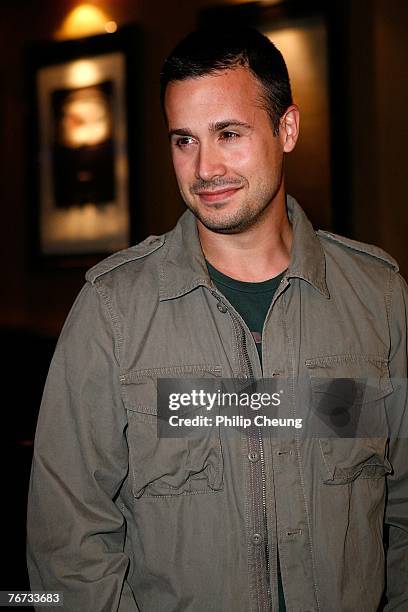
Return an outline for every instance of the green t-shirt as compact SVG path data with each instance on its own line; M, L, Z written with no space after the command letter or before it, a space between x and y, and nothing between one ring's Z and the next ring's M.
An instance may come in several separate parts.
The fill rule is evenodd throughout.
M225 275L216 269L208 262L206 262L210 276L216 286L241 316L247 325L255 341L262 365L262 331L265 318L274 295L284 274L284 272L273 278L260 282L246 282L233 279Z
M207 266L210 277L216 286L240 315L243 319L248 327L255 341L259 356L262 366L262 335L263 325L270 305L277 288L284 275L285 271L273 278L260 282L246 282L233 279L225 275L216 269L207 261ZM280 569L279 556L278 557L278 584L279 612L286 612L286 608Z

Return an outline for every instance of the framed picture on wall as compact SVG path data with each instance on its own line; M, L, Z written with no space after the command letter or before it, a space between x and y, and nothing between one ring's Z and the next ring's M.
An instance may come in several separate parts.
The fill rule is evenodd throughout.
M289 71L294 101L300 108L300 135L295 150L285 158L287 191L298 199L315 226L345 234L351 233L351 159L348 140L350 132L350 103L348 75L349 50L347 46L348 3L336 0L329 2L314 0L306 3L298 0L288 0L271 3L256 2L210 7L200 14L200 26L225 23L225 27L248 26L255 27L269 38L282 53Z
M140 35L136 26L129 26L111 34L105 34L72 41L54 42L36 45L29 49L27 60L29 135L29 181L30 233L35 251L42 261L60 265L87 265L100 257L129 246L134 236L134 211L140 198L136 144L134 136L140 103L140 89L137 93L137 66L140 62Z

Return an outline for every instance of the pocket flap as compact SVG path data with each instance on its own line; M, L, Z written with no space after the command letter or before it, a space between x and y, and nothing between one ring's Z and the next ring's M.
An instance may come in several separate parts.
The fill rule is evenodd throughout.
M393 392L393 388L388 369L388 360L375 357L360 355L347 355L324 356L306 360L305 364L309 373L312 389L315 394L325 394L341 400L350 405L369 403L384 398Z
M126 408L131 411L135 411L143 414L157 416L157 379L162 378L204 378L221 377L222 373L222 367L217 365L197 364L199 365L192 365L167 366L134 370L124 373L120 376L120 380L122 388L122 395Z
M359 478L380 478L392 472L392 467L386 456L387 440L384 438L366 438L362 439L322 439L318 441L323 458L326 474L323 480L324 484L345 484L353 481Z

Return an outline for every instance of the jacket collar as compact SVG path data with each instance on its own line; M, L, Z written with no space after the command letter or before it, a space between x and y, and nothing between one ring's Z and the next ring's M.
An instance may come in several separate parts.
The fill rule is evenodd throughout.
M322 245L305 213L294 198L288 195L287 198L287 206L288 216L293 228L293 240L291 258L288 270L285 276L288 278L299 278L304 280L309 283L323 295L328 299L330 296L326 282L326 266L325 257Z
M181 217L175 227L166 237L167 247L164 251L164 256L161 263L160 278L160 300L173 299L185 294L200 286L212 287L199 239L196 220L193 214L188 209ZM287 200L288 217L293 227L293 240L291 261L286 274L286 278L299 278L309 283L323 295L329 297L325 276L325 257L321 244L304 212L295 199L288 195Z

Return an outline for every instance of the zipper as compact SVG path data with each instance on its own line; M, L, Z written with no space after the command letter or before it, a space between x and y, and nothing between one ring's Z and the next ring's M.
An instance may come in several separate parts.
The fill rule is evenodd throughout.
M265 463L263 440L261 429L258 427L257 431L258 437L260 460L261 470L262 492L262 511L264 523L265 549L265 555L267 579L267 596L269 609L271 607L270 574L269 549L268 542L267 514L266 507L266 486ZM242 338L242 344L243 352L246 363L249 379L254 380L253 368L249 356L246 343L246 336L245 331L238 319L237 322L241 328Z
M265 465L263 444L263 440L261 430L258 428L259 443L260 451L261 476L262 484L262 505L264 522L265 540L265 555L267 578L267 589L268 603L270 604L271 600L270 579L270 566L269 557L268 534L267 520L266 505L266 486Z
M261 591L261 597L265 604L265 610L272 610L271 601L270 576L270 567L268 537L267 519L266 502L266 486L265 463L263 440L261 429L258 427L256 429L260 460L261 482L261 495L262 517L264 540L265 567L266 591L266 599ZM218 302L224 304L231 318L237 337L240 338L241 343L243 360L240 358L242 369L251 381L255 380L252 364L249 357L247 346L245 329L235 312L226 306L223 298L214 290L210 289L212 295L217 298Z

